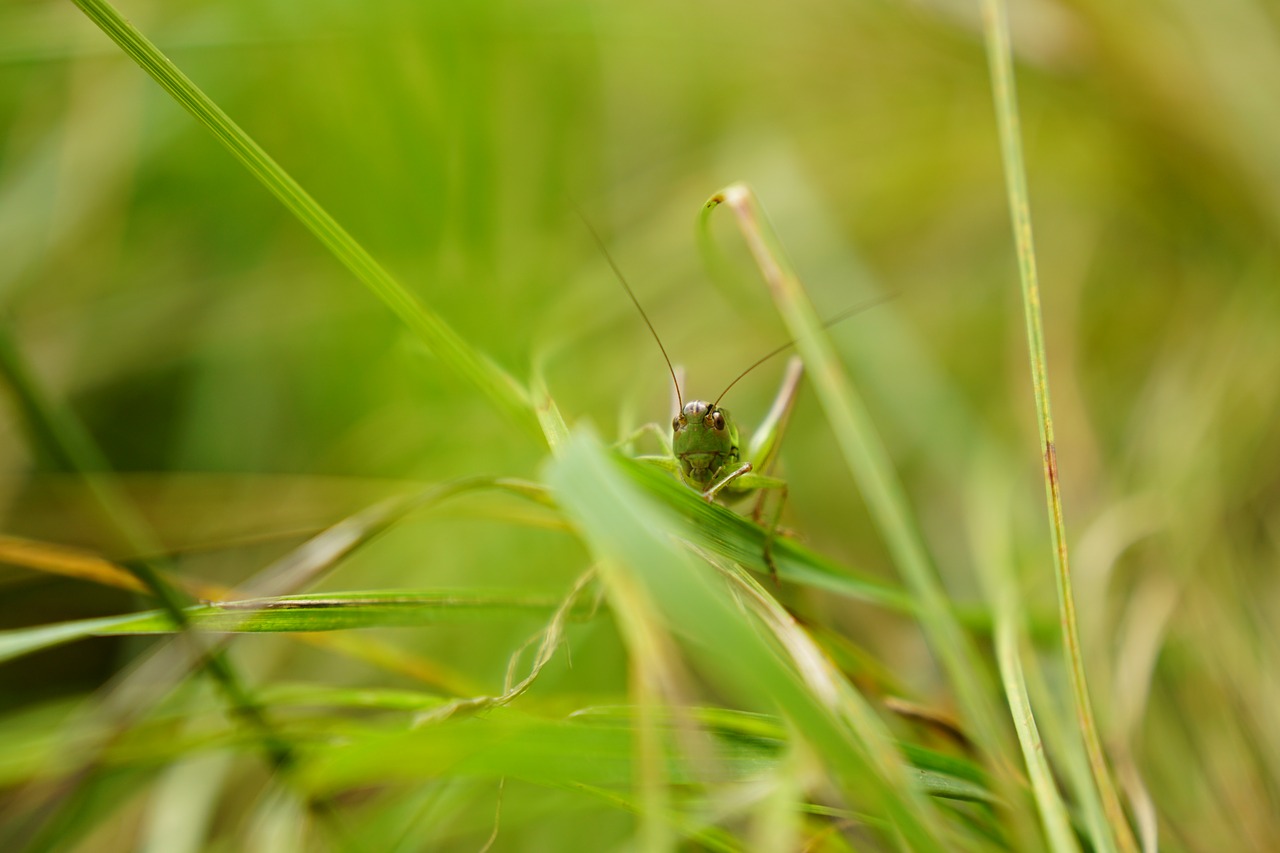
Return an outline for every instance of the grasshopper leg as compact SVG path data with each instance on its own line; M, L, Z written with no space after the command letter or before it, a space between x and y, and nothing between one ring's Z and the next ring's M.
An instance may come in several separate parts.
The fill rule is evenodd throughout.
M754 466L749 462L744 464L707 489L702 493L704 498L709 502L713 502L715 498L721 490L740 477L752 471Z
M779 533L779 525L783 509L789 494L788 488L785 483L778 487L779 497L766 529L767 530L763 549L763 558L777 587L781 586L776 563L773 556L773 545ZM761 499L757 505L757 509L762 509L764 492L761 492Z

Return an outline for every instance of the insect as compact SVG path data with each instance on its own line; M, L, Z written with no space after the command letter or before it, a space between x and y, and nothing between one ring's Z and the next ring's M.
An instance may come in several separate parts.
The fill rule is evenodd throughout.
M583 215L583 221L662 352L672 379L676 408L669 435L656 424L646 424L626 440L650 431L656 435L666 454L660 457L640 457L675 472L683 482L695 489L710 503L718 498L731 501L758 494L751 518L761 524L767 492L777 492L778 498L768 523L763 558L776 582L778 574L771 551L788 491L786 482L769 474L795 402L804 370L799 357L790 359L781 387L766 418L752 436L744 462L739 429L730 413L720 402L731 388L757 367L795 344L793 340L769 352L741 373L712 401L697 399L684 401L679 377L653 325L597 232Z

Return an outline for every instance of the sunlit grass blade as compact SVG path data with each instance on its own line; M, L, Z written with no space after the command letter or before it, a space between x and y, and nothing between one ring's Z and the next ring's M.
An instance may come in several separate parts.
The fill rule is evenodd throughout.
M1023 299L1030 365L1041 444L1041 450L1064 644L1077 718L1095 781L1117 844L1127 853L1136 853L1137 846L1107 766L1090 699L1076 619L1049 394L1043 325L1028 192L1022 149L1006 8L1002 0L983 0L983 14L989 64Z
M914 850L943 849L943 832L934 814L905 779L903 759L879 728L855 729L841 711L846 696L853 696L851 686L832 680L820 691L780 657L778 648L734 599L719 574L678 547L671 537L679 534L668 511L638 490L591 436L577 432L550 472L559 502L577 522L596 557L642 589L660 609L669 630L674 631L711 676L725 688L758 701L767 697L821 753L836 783L850 800L884 816ZM611 597L615 610L629 603ZM732 654L715 654L718 649L733 649Z
M869 416L836 357L813 308L776 235L747 186L736 184L714 195L704 206L700 227L709 229L709 215L722 204L730 209L786 323L817 392L845 460L863 492L864 499L917 604L920 622L958 697L972 735L994 762L1002 762L1005 734L991 696L990 674L953 612L889 456Z
M1012 624L1002 620L996 630L996 648L1005 691L1046 836L1054 853L1076 853L1080 848L1071 829L1069 817L1045 755L1044 748L1029 698L1022 668L1022 654L1016 630Z
M36 541L18 537L0 535L0 562L140 593L148 592L147 587L123 567L92 553L54 543Z
M74 0L84 13L179 104L210 131L213 136L307 228L418 337L443 363L470 381L503 412L532 435L542 436L530 404L528 392L497 364L466 342L442 319L413 296L358 243L347 231L244 131L157 48L105 0Z
M455 496L484 489L498 489L536 500L542 499L541 491L537 486L520 481L481 475L461 478L432 485L413 493L387 498L327 528L259 573L243 591L258 597L288 594L314 585L325 572L332 569L354 551L372 540L414 511L430 508Z
M164 573L165 580L204 600L211 601L294 592L316 582L320 574L337 566L346 557L412 511L428 508L459 494L485 489L514 494L539 503L548 503L542 488L519 480L485 477L470 477L438 484L408 494L388 498L324 530L272 564L239 590L182 575ZM149 591L123 566L91 553L50 543L0 535L0 560L37 571L48 572L136 592ZM468 680L434 662L389 645L371 636L308 633L298 636L299 640L430 684L442 686L457 694L466 695L478 690ZM10 637L8 648L0 649L0 660L82 637L89 622L41 626ZM113 624L123 617L105 617L105 623Z

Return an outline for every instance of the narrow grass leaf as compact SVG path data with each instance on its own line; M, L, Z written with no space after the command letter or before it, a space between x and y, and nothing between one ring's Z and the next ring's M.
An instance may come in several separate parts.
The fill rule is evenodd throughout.
M1014 481L1006 466L999 463L992 448L986 454L977 456L967 482L971 484L969 502L974 509L970 514L970 537L974 550L974 564L979 567L980 580L996 614L995 648L1004 690L1044 835L1054 853L1079 853L1079 845L1072 830L1067 808L1050 765L1024 676L1025 616L1017 577L1013 569L1013 548L1009 522L1013 501ZM1108 833L1091 824L1094 844L1102 851L1112 850ZM1083 791L1086 809L1098 802L1091 785ZM1034 670L1039 664L1033 654L1025 657ZM1046 714L1052 713L1051 706L1041 704Z
M678 514L682 536L755 571L766 574L770 570L763 558L766 530L743 516L719 505L708 502L660 468L642 461L620 458L619 467L625 475ZM780 537L774 540L773 555L780 577L797 584L815 587L902 613L914 613L915 605L909 595L890 584L840 565L816 553L792 539Z
M185 624L189 630L211 633L281 633L338 631L360 628L417 627L445 622L499 620L543 615L555 611L558 601L544 596L519 592L505 593L444 590L436 591L381 591L289 596L204 604L184 609ZM120 616L83 620L0 632L0 662L86 637L177 633L181 628L167 612L158 610Z
M140 593L150 592L146 586L124 568L96 555L77 549L57 544L4 535L0 535L0 562Z

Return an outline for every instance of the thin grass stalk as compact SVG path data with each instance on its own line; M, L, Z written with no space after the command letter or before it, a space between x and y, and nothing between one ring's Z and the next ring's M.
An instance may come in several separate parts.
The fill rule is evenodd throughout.
M86 16L202 125L360 280L444 363L468 379L504 413L533 436L542 436L525 388L486 356L472 347L443 320L419 301L388 272L268 154L170 60L105 0L73 0Z
M1138 849L1107 766L1090 699L1080 644L1073 596L1049 394L1043 327L1028 194L1022 150L1006 8L1002 0L983 0L984 29L1013 230L1016 245L1027 332L1030 363L1040 437L1064 645L1077 716L1092 771L1108 819L1120 848L1128 853L1136 853Z
M1056 853L1079 853L1080 848L1072 831L1067 813L1044 752L1044 748L1027 691L1021 660L1020 632L1012 614L1002 614L998 620L996 635L996 647L1004 687L1039 811L1042 825L1051 848Z
M974 509L969 515L974 561L996 620L993 642L1004 690L1030 782L1043 834L1054 853L1079 853L1080 849L1068 813L1049 761L1028 690L1023 661L1038 675L1038 661L1034 653L1028 654L1026 619L1012 557L1012 539L1008 523L1013 500L1013 481L1003 466L993 465L989 446L966 479L973 485L967 499ZM1093 842L1100 853L1113 849L1099 807L1094 809L1099 819L1089 824ZM1092 793L1092 785L1085 770L1087 794Z

